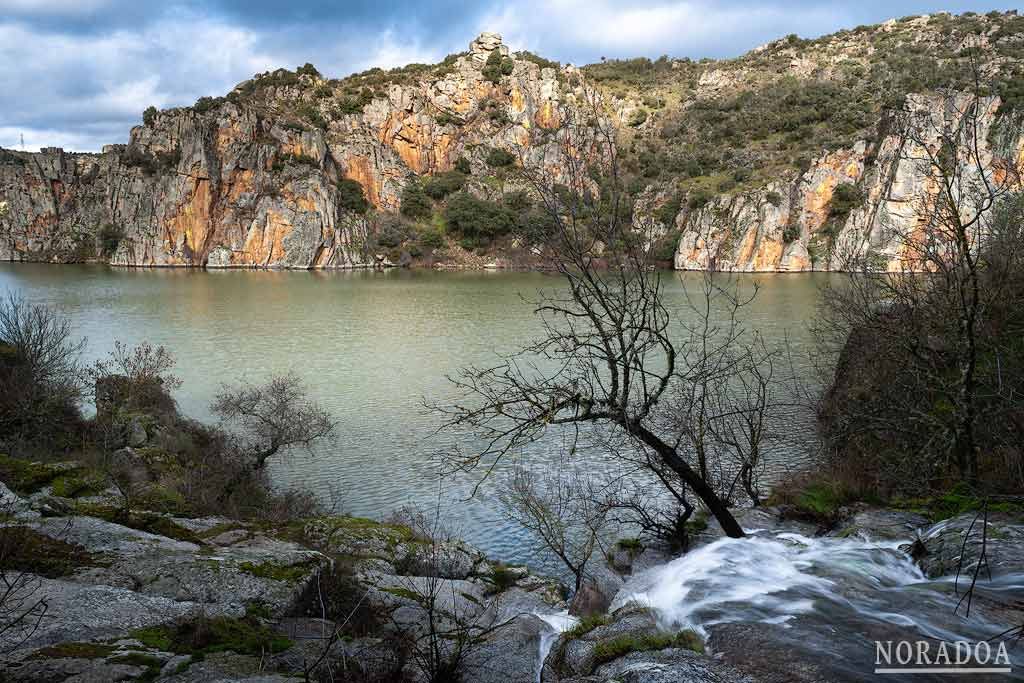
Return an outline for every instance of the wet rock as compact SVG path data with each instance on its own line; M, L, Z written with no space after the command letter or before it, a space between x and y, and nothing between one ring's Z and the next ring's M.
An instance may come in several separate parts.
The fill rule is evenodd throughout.
M838 663L833 647L827 647L821 642L813 643L804 631L793 632L784 626L765 624L724 624L712 628L707 648L719 655L733 667L749 675L759 683L816 683L865 680L848 674L844 675L834 668ZM820 633L813 637L813 641L828 641L829 633ZM869 648L865 657L865 665L872 663L866 659L875 655Z
M8 668L3 671L3 680L9 683L109 683L120 681L135 680L145 672L146 668L119 663L112 663L102 660L70 658L46 659L25 661L17 666Z
M22 498L0 481L0 508L5 514L9 514L18 519L34 519L40 517L40 512L33 508L30 501Z
M246 529L235 529L226 531L208 539L209 544L220 546L230 546L246 540L251 537L251 532Z
M465 662L465 678L476 683L532 683L537 680L539 663L538 658L541 634L549 628L544 622L534 615L523 615L500 627L486 637L483 642L472 648Z
M74 510L72 501L42 492L31 495L29 500L29 504L32 510L37 512L44 517L62 517L71 514Z
M258 537L211 553L198 545L144 532L90 517L78 516L65 519L44 518L29 524L32 530L80 547L94 559L93 566L84 567L62 579L41 579L39 593L47 598L49 606L47 617L27 645L33 647L72 639L81 640L122 636L134 629L203 614L210 616L243 616L248 605L259 601L283 612L289 610L309 580L327 560L321 555L288 542Z
M607 594L594 581L586 580L574 595L570 607L570 614L577 616L590 616L605 613L610 606L615 593Z
M883 541L901 540L915 538L919 531L930 525L928 519L920 514L910 512L878 508L870 508L854 512L845 518L829 535L840 537L858 536L866 540Z
M592 678L596 681L622 683L754 683L754 679L712 658L682 648L671 648L646 652L634 652L599 667Z
M228 652L208 654L201 660L192 662L182 671L161 676L158 680L162 683L295 683L296 677L265 671L265 664L260 658Z
M177 619L195 617L202 613L212 616L220 615L239 616L244 613L244 607L178 601L166 597L141 594L129 588L106 585L92 585L63 580L39 579L37 594L47 599L49 607L46 618L24 647L35 648L62 642L114 638L135 629L151 626Z
M918 564L929 577L949 576L955 574L959 569L962 575L971 576L981 556L984 547L988 570L995 577L1024 573L1024 524L998 513L989 515L984 545L982 529L983 520L974 513L968 513L937 523L923 532L920 537L921 548L917 548ZM909 545L900 547L908 552L915 548Z

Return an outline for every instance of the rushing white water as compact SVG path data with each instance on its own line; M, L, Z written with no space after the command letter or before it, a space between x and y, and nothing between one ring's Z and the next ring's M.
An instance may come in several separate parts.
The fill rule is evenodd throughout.
M975 640L990 637L1003 630L1003 625L987 622L981 614L972 613L970 620L954 614L957 598L948 579L928 580L905 553L897 549L901 542L877 542L854 538L812 538L792 533L753 532L747 539L720 539L631 579L614 600L613 610L633 601L652 607L666 628L691 628L707 638L710 626L733 623L766 623L794 629L794 639L826 629L851 650L855 647L863 649L867 635L895 629L902 634L951 641L961 639ZM1019 596L1023 576L1004 577L992 587Z
M536 682L540 683L542 674L543 666L549 652L561 633L572 628L578 623L578 619L569 615L567 611L553 614L536 614L539 618L551 627L541 634L539 649L539 662L536 674Z

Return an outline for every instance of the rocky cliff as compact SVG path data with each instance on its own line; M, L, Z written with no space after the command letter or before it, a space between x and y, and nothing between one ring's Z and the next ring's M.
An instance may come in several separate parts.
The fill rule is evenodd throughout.
M389 71L375 69L338 80L325 78L311 65L257 75L223 98L202 98L192 107L148 112L126 145L110 146L100 154L0 151L0 198L9 209L0 219L0 259L62 262L97 259L124 266L286 267L357 267L397 261L483 265L519 249L504 218L479 237L447 222L450 194L461 190L512 213L525 211L507 167L521 163L559 173L563 154L553 134L584 99L596 99L616 131L637 225L654 225L656 254L679 268L778 271L841 268L851 255L868 258L877 267L899 268L902 247L898 235L914 228L935 181L902 150L902 132L888 113L895 109L933 114L939 128L955 120L976 65L990 95L982 104L980 156L990 172L1024 161L1020 106L1024 99L1024 17L995 13L910 17L810 40L789 36L732 60L610 60L578 69L507 48L496 34L483 33L463 52L434 65L415 64ZM438 182L427 195L412 190L433 179Z
M485 158L492 147L526 149L529 163L557 165L557 149L547 144L545 132L558 126L559 102L573 95L566 82L573 68L554 68L509 51L495 34L483 34L464 52L435 67L416 65L386 73L375 70L340 81L326 81L312 67L264 74L242 84L225 99L202 98L195 107L147 112L145 125L132 129L128 145L110 145L100 154L75 154L51 147L34 154L0 150L0 195L8 204L8 216L0 226L0 259L64 262L98 258L126 266L287 267L291 268L358 267L386 259L373 252L366 203L382 212L397 211L402 187L415 176L450 171L459 158L484 176ZM491 52L500 56L497 77L486 69Z

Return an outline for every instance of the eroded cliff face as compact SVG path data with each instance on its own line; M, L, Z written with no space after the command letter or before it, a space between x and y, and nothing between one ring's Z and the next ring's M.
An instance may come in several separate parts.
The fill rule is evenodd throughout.
M476 169L484 169L487 152L494 146L523 153L525 162L558 168L558 151L544 133L558 127L560 105L575 95L566 84L573 67L557 70L511 54L496 34L483 34L439 73L377 89L355 110L343 111L334 105L342 95L334 83L308 73L281 83L270 74L267 86L253 87L254 81L241 84L233 95L206 108L198 107L155 112L145 125L132 129L128 145L110 145L100 154L72 154L52 147L33 154L0 149L0 198L8 203L7 217L0 218L0 259L66 262L97 259L124 266L181 266L315 268L372 266L385 259L368 248L369 220L343 196L342 178L358 182L368 203L383 211L397 211L402 187L410 177L450 170L462 156ZM482 68L493 51L509 62L497 83L484 77Z
M646 232L651 250L680 269L759 271L837 270L864 264L893 271L907 266L907 246L937 189L935 174L904 143L904 131L886 119L892 107L903 107L916 117L931 117L933 132L954 124L964 107L965 48L979 47L985 76L1008 100L986 99L979 117L979 156L985 175L994 178L1023 163L1024 18L1012 13L907 18L805 41L788 36L733 60L612 60L578 69L507 49L497 34L483 33L465 51L438 64L369 71L339 80L324 79L312 66L257 75L224 98L203 98L192 107L145 113L145 125L132 129L129 144L107 147L102 154L69 154L55 148L29 153L0 150L0 200L9 208L0 218L0 260L103 261L125 266L343 268L382 265L421 249L430 253L422 262L471 268L532 260L530 246L508 235L475 242L442 227L447 195L431 195L423 212L403 218L404 235L378 239L388 228L389 215L401 210L403 191L419 179L459 169L459 189L500 204L517 191L515 175L488 162L497 148L554 182L566 181L564 141L585 129L579 155L599 155L593 118L614 127L622 180L634 200L635 227ZM933 69L927 83L914 80L918 68ZM923 144L938 145L937 131Z
M704 206L679 212L675 227L682 233L674 260L677 269L714 269L744 272L827 270L844 270L865 267L888 271L914 270L914 241L927 215L929 205L939 191L938 178L921 144L935 152L940 144L940 134L953 128L973 101L970 95L960 93L944 95L912 95L906 101L907 119L919 122L914 127L917 143L908 142L905 128L894 129L874 144L862 141L849 148L827 153L813 160L806 171L774 182L754 192L717 197ZM998 116L999 98L989 98L980 102L978 118L978 159L960 158L958 176L965 189L984 177L997 185L1003 183L1006 169L1024 169L1024 139L1019 126ZM856 205L846 211L836 212L836 191L841 186L856 189ZM992 126L1001 127L995 135Z

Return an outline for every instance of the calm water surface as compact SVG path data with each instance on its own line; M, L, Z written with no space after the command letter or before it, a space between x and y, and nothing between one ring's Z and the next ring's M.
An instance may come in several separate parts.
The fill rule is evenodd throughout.
M177 396L182 411L199 419L209 418L208 405L222 382L257 381L271 374L291 370L303 377L313 394L339 420L339 441L311 456L303 454L274 466L275 482L310 487L348 513L378 518L406 504L433 505L439 495L433 455L467 436L434 433L441 419L423 408L424 399L442 403L454 395L445 377L466 365L493 361L495 353L513 351L540 329L527 301L542 288L558 287L559 279L535 273L331 272L204 271L179 269L125 270L96 266L55 266L40 264L0 264L0 290L21 290L31 301L50 303L70 317L79 333L87 338L88 359L103 357L116 339L131 344L145 340L167 346L178 358L177 374L185 381ZM807 329L825 274L741 275L741 283L761 285L755 305L745 313L746 321L772 341L788 336L798 356L809 341ZM467 476L445 486L443 508L459 533L495 556L510 561L534 561L534 553L523 535L502 517L495 498L501 476L485 484L471 501L466 496L477 479ZM683 279L700 276L667 273L668 301L683 306ZM559 442L539 443L525 458L551 458Z

